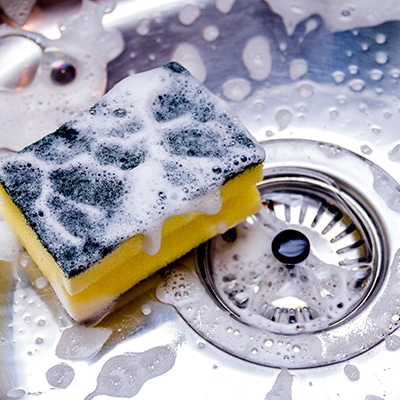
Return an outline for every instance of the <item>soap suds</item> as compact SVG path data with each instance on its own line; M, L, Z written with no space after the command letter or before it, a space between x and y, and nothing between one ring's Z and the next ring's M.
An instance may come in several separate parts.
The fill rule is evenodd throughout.
M353 382L358 381L360 378L360 373L357 367L351 364L347 364L344 368L344 372L348 379Z
M379 7L376 6L376 2L372 0L353 0L350 7L345 1L327 0L322 2L316 1L298 0L289 7L287 2L279 0L263 0L270 6L273 11L281 16L285 25L287 34L292 36L298 24L315 14L321 15L328 29L333 32L338 32L363 27L376 26L385 22L400 19L400 4L395 0L390 0L382 1Z
M242 60L244 64L248 71L250 77L255 80L260 81L266 79L269 75L271 71L272 67L272 60L270 50L270 46L268 40L263 36L256 36L248 40L243 50L242 56Z
M271 391L266 395L265 400L292 400L292 393L293 375L289 373L289 371L283 368L278 375Z
M84 400L90 400L101 395L107 395L113 397L122 397L129 398L135 396L146 382L151 379L164 374L172 368L176 359L176 353L170 346L159 346L146 351L142 353L129 353L122 355L112 357L104 364L97 378L97 386L94 392L88 395Z
M101 349L112 333L112 329L86 327L79 325L74 325L68 328L63 331L56 347L56 354L60 359L73 360L86 360L95 356Z
M68 387L72 382L75 376L75 372L72 367L64 363L60 363L55 365L49 369L46 373L46 377L49 384L56 388L60 389L64 389Z
M262 161L265 153L248 135L246 130L227 109L226 104L206 89L176 62L166 66L129 77L116 86L97 103L74 120L62 126L55 132L20 152L1 159L2 168L0 174L8 192L27 218L48 250L52 254L68 277L76 276L112 251L124 241L137 234L143 234L145 238L143 250L154 255L160 247L161 229L165 220L174 215L195 212L216 214L221 208L220 188L231 177ZM146 203L141 196L134 193L146 193Z

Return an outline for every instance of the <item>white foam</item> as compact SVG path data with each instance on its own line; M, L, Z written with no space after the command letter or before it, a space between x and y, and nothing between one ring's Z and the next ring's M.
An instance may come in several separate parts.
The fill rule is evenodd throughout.
M173 367L176 357L175 351L170 346L160 346L148 350L142 353L131 353L115 356L109 359L103 366L97 378L97 386L94 392L88 395L84 400L90 400L99 395L104 395L130 398L136 395L140 390L144 383L151 379L166 373Z
M49 369L46 373L46 377L49 384L56 388L60 389L64 389L68 387L72 382L75 376L75 372L72 367L64 363L60 363L55 365Z
M227 177L242 172L247 166L260 162L264 156L264 150L246 135L246 129L239 123L232 127L237 122L235 116L228 111L226 103L207 90L185 71L180 73L161 67L144 73L128 77L109 92L89 111L83 113L67 126L79 138L72 142L51 134L44 142L50 140L50 149L41 150L42 142L2 159L4 165L15 162L14 176L20 165L31 165L34 171L40 170L41 177L36 184L41 193L30 206L36 211L28 219L41 217L36 221L41 239L65 269L87 267L99 260L86 248L89 232L77 234L86 223L95 242L107 249L137 234L143 234L145 238L143 250L151 254L157 253L161 243L161 229L165 221L172 216L197 212L215 215L221 208L220 190ZM130 158L133 150L133 159L143 157L140 161L126 169L119 163ZM64 255L64 247L73 247L77 256L72 259ZM78 225L72 225L75 213L84 213L84 221L79 220ZM60 156L55 163L49 151ZM181 114L175 115L179 107L186 107ZM52 201L61 201L63 206L54 205ZM94 200L93 196L100 196L100 204ZM164 110L162 104L163 95L167 104ZM63 298L62 290L55 288L59 295ZM106 148L106 156L101 155ZM71 174L75 177L69 182ZM205 111L204 121L201 115Z
M112 329L102 328L92 328L79 325L73 325L63 331L56 347L56 354L59 358L69 360L83 360L90 359L98 353L112 333Z
M353 0L350 5L349 2L344 0L308 1L310 0L297 0L289 4L280 0L264 0L271 8L276 13L282 17L288 35L292 35L298 24L315 14L321 15L328 29L333 32L345 31L355 28L376 26L385 22L400 19L400 5L398 1L394 0L383 0L378 7L375 0ZM377 40L381 43L384 43L384 36L381 35Z
M272 67L272 62L270 50L270 46L268 40L263 36L258 35L248 40L243 50L242 57L243 62L247 69L249 74L252 79L260 81L266 79L269 75L271 71Z

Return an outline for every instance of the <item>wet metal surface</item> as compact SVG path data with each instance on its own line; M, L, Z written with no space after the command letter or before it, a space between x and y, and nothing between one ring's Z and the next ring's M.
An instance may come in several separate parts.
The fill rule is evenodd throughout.
M120 55L115 37L105 35L97 22L98 8L68 26L69 16L79 14L79 2L58 5L47 13L40 7L35 9L23 28L44 37L48 48L56 42L62 55L81 60L76 44L77 36L63 36L66 27L84 26L82 37L86 53L83 71L92 76L90 91L78 90L73 85L80 85L79 67L74 83L58 86L49 80L49 70L41 63L35 75L31 68L27 86L23 86L19 73L14 80L0 70L1 97L4 105L24 105L31 97L32 111L13 114L24 132L24 138L10 135L1 139L0 148L14 149L50 128L43 121L40 111L55 123L61 123L127 75L152 68L173 60L181 62L211 90L229 102L253 134L267 149L266 168L274 171L294 167L310 168L344 182L359 194L364 210L369 210L381 233L383 261L379 281L368 294L366 305L340 325L339 336L332 330L310 332L304 338L274 331L272 336L256 337L218 306L197 274L192 253L170 268L144 282L121 298L114 311L94 327L80 327L73 323L59 306L51 289L24 252L0 264L0 399L110 399L115 397L192 399L327 400L397 400L400 396L398 384L400 337L396 330L400 319L400 296L394 284L398 277L399 256L397 236L400 231L399 213L400 151L398 128L400 124L399 92L400 64L399 44L400 6L387 1L372 14L370 1L348 7L346 2L327 2L328 13L316 3L300 1L284 11L278 1L246 0L163 1L119 0L113 10L102 1L103 27L120 33L125 43ZM279 362L265 363L258 359L269 352ZM102 45L115 51L97 58ZM37 100L38 93L42 102L51 105L51 116ZM361 162L366 171L358 175L353 168ZM36 61L36 43L27 42ZM301 366L293 363L301 357L309 361ZM240 354L230 355L232 345L240 349ZM102 37L96 46L87 38ZM343 344L348 339L352 345L348 352ZM3 114L2 127L9 123ZM297 151L299 159L291 157Z

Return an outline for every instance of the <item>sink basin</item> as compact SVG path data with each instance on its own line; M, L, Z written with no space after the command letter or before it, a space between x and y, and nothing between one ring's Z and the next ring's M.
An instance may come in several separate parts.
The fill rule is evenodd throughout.
M164 396L179 399L313 399L396 400L400 395L396 380L400 371L398 364L400 300L397 290L400 234L400 143L397 130L400 125L400 52L400 5L390 0L382 1L379 7L371 1L347 1L209 0L122 0L116 1L37 3L23 22L4 17L0 30L0 44L15 61L14 73L0 68L0 96L8 111L1 114L0 156L19 149L47 133L92 103L124 77L174 61L178 61L211 90L227 101L267 152L263 182L259 183L264 202L263 214L249 219L237 232L268 226L264 241L239 243L238 254L246 254L249 264L228 263L229 273L218 271L219 252L233 237L218 237L127 293L108 316L93 327L80 326L71 321L59 305L50 287L23 251L17 258L1 250L0 290L0 397L15 399L125 398L152 399ZM276 246L284 231L286 239L301 239L304 247L299 257L268 258L259 264L251 258L269 241ZM301 214L301 204L324 221L320 230L316 221ZM10 246L8 235L0 244ZM23 44L30 52L18 51Z

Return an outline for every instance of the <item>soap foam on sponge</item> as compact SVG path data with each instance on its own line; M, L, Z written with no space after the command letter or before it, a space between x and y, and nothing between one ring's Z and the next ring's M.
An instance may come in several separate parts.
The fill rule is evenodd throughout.
M223 101L209 91L176 62L126 78L91 108L49 135L20 151L0 160L0 194L3 199L3 213L38 266L52 285L65 308L76 320L81 321L97 317L121 294L137 283L219 232L222 225L227 229L259 209L260 199L255 183L262 178L263 150L249 134Z

